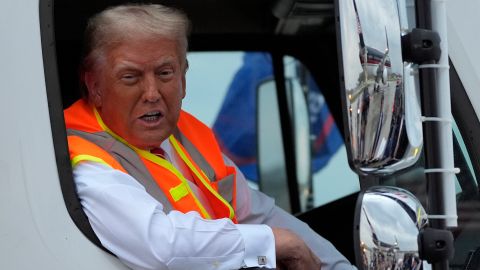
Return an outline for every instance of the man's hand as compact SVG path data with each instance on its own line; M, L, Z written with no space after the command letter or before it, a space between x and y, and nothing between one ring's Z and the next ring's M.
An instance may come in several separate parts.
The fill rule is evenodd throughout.
M321 263L319 259L310 249L301 238L289 230L278 228L272 228L275 240L275 245L277 261L277 269L282 270L321 270Z

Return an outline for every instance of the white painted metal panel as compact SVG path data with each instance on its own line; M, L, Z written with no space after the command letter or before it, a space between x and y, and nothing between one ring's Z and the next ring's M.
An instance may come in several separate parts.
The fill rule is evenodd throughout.
M447 2L447 20L449 40L449 51L450 57L466 90L470 100L473 105L478 118L480 118L480 31L480 1L474 0L451 0Z
M0 60L0 122L1 126L0 141L0 269L127 269L117 259L96 247L79 231L70 218L66 209L60 188L52 140L43 69L43 63L40 38L39 13L39 0L7 0L2 2L0 13Z

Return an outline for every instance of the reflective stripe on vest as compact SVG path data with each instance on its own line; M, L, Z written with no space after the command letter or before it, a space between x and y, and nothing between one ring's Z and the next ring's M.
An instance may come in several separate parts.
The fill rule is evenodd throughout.
M158 186L148 170L143 164L140 158L132 149L127 147L122 143L116 140L106 132L99 132L91 133L70 129L67 131L71 161L74 167L73 160L79 156L94 149L93 145L104 152L103 157L107 156L119 164L120 169L116 166L111 166L111 161L106 164L115 169L118 169L130 175L145 187L146 191L163 205L165 212L169 212L174 209L172 205L161 189ZM77 144L80 140L90 143L89 147ZM97 157L103 156L96 152L88 155ZM97 161L90 159L83 159L83 161ZM77 138L77 141L72 141L72 138Z
M102 149L97 146L91 142L85 140L77 136L68 136L68 145L76 145L75 149L90 149L90 151L82 153L84 154L78 153L72 153L71 156L72 156L71 161L72 167L75 167L79 162L84 161L90 161L100 163L112 168L119 170L126 173L122 166L111 156Z
M96 162L105 163L118 170L118 166L112 163L119 163L124 171L131 175L145 187L147 192L163 204L165 212L175 209L183 212L196 211L206 218L211 218L194 194L183 176L171 163L148 152L130 145L107 128L96 111L82 101L79 101L66 110L65 115L69 138L69 147L75 151L70 152L72 161L90 160ZM224 165L221 152L215 153L217 148L209 152L204 149L203 153L195 146L199 144L216 145L216 141L211 142L209 138L214 138L210 131L199 126L201 132L191 135L183 133L181 126L189 126L185 121L191 121L194 125L198 125L198 121L191 116L187 115L179 126L175 133L176 138L170 135L170 141L179 155L191 171L195 182L210 203L215 218L228 217L236 221L233 209L236 207L235 192L235 169ZM101 149L103 153L96 151L91 151L94 147L83 149L77 144L78 140L70 142L70 137L80 137ZM83 115L79 118L75 118L79 114ZM202 132L207 133L199 137ZM218 162L220 156L221 163Z
M228 208L212 208L215 212L216 216L223 216L228 217L233 220L234 218L234 211L230 203L225 200L218 192L218 188L209 181L209 179L203 171L194 163L189 155L173 136L170 136L169 139L175 149L185 163L193 174L196 181L197 186L199 186L203 193L208 197L214 196L214 198L209 198L209 201L213 201L215 199L219 200L222 203ZM222 179L221 183L222 182L227 181L233 183L235 179L230 178L226 179ZM228 212L224 211L228 209Z

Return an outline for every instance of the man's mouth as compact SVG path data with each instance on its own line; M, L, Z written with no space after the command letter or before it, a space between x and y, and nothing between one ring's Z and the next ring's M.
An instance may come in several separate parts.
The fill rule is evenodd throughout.
M147 122L154 122L159 120L162 115L160 112L156 111L154 112L149 112L141 116L140 119Z

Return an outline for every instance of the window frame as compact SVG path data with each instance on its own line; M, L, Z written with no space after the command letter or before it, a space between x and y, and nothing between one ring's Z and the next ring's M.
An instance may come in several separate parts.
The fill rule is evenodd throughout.
M54 6L52 0L39 0L40 31L41 35L42 52L47 98L54 149L57 169L60 181L60 185L67 210L71 218L79 230L92 242L98 247L111 254L113 254L103 246L98 238L95 234L82 207L79 199L76 193L68 148L67 137L63 112L62 96L59 79L54 23Z
M243 50L267 51L273 55L278 55L275 62L282 63L281 67L274 65L274 74L279 73L281 77L275 76L284 88L283 55L290 55L300 60L311 71L313 76L325 79L318 86L325 90L324 95L338 126L343 126L342 122L343 118L338 93L333 90L338 88L339 82L337 54L331 53L336 51L336 37L332 27L328 26L320 29L318 35L280 36L259 36L254 34L248 35L239 34L227 37L214 35L205 37L192 36L190 40L190 51L208 51L217 50L222 51ZM59 39L55 37L54 21L58 23L55 16L53 0L39 0L42 48L47 96L57 169L64 200L68 213L77 227L89 240L102 249L108 252L101 244L93 231L76 194L70 161L63 112L63 105L67 105L72 100L66 99L61 89L72 91L70 83L64 84L65 77L59 67L65 68L64 57L59 63L57 56L65 56L58 50L66 50L65 37L61 38L62 44L58 43ZM298 198L298 192L295 167L288 166L290 170L289 192ZM291 145L288 147L293 154L288 156L291 161L295 160L293 144L293 140L288 140ZM75 37L67 36L68 45L78 45ZM288 113L288 103L283 97L279 97L285 109L284 113ZM291 133L291 124L281 129ZM90 4L99 9L104 3L97 4ZM92 10L82 10L82 16ZM77 97L70 93L67 98ZM346 218L353 217L353 213ZM339 223L346 224L339 219ZM277 87L278 91L285 93ZM343 134L343 128L339 130ZM76 51L77 47L71 50ZM286 162L292 164L296 162Z

